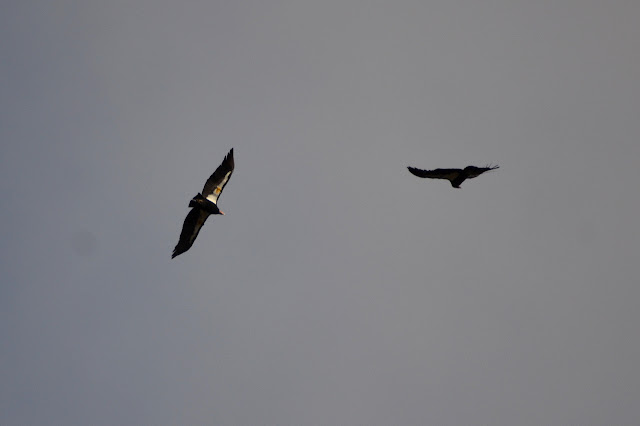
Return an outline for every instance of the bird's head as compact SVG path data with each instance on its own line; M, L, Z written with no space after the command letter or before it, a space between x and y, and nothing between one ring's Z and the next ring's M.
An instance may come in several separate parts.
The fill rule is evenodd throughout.
M210 213L212 214L225 215L225 213L219 209L217 205L213 203L210 203L210 209L211 207Z

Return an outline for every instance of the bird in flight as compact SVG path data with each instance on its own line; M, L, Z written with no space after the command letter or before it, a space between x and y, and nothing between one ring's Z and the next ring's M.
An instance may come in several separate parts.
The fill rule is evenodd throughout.
M193 244L199 232L209 215L214 214L225 214L217 207L217 202L219 197L230 178L234 169L233 147L219 166L206 182L202 191L190 200L189 205L192 209L188 214L185 219L178 243L174 249L172 256L173 258L189 250Z
M454 188L460 188L460 185L467 179L475 178L485 172L497 169L500 166L477 167L473 166L468 166L463 169L444 169L424 170L411 167L407 169L414 175L422 178L443 179L448 179Z

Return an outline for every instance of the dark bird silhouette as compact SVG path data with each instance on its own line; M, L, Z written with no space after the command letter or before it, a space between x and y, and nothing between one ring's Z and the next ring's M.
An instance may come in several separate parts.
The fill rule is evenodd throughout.
M454 188L460 188L460 185L467 179L475 178L485 172L497 169L500 166L477 167L473 166L468 166L463 169L446 169L424 170L411 167L407 169L414 175L422 178L443 179L448 179Z
M202 193L199 193L189 201L189 205L192 209L188 214L185 219L178 243L173 252L172 259L190 249L194 242L200 230L209 216L213 214L225 214L217 207L217 202L219 197L230 178L234 169L233 147L221 164L209 178L205 184Z

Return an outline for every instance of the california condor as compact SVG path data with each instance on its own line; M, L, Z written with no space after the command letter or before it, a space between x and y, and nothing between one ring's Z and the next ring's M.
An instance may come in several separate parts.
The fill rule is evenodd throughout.
M414 175L422 178L443 179L448 179L454 188L460 188L460 185L467 179L475 178L485 172L497 169L500 166L477 167L473 166L468 166L463 169L446 169L424 170L411 167L407 169Z
M185 219L178 243L173 252L172 259L190 249L207 218L212 214L225 214L217 207L217 202L219 197L230 178L234 169L233 147L224 159L221 164L205 183L202 193L199 193L189 201L189 205L192 209L188 214Z

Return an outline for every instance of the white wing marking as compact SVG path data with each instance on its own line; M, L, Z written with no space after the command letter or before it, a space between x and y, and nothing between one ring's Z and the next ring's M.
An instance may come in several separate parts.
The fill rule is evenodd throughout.
M206 197L207 199L215 204L222 190L229 178L232 172L228 172L223 179L213 191L213 192Z

